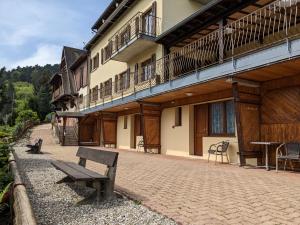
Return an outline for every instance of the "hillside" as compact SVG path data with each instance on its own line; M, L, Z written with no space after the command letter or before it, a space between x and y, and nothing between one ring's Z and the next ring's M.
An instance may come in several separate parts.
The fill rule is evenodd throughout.
M6 68L0 69L0 126L13 127L19 122L23 122L28 119L32 119L41 121L45 120L47 114L51 113L51 107L50 103L51 97L49 81L54 72L58 71L59 66L57 65L35 66L21 67L11 70L6 70Z

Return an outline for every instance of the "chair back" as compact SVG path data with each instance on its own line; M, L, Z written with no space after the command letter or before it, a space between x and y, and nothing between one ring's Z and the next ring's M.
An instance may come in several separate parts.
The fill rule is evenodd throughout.
M230 141L222 141L221 147L222 145L221 150L222 152L226 152L228 149L230 143L228 142Z
M298 156L299 158L300 154L300 143L294 142L289 142L291 143L286 143L285 145L286 155L291 156Z

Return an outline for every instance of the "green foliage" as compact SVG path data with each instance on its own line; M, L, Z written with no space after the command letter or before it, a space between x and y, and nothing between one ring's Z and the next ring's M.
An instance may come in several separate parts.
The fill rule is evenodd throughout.
M8 172L8 161L10 150L8 145L6 144L0 144L0 191L2 191L6 186L6 185L12 181L12 177L11 176Z
M30 109L26 109L28 110L24 110L20 112L19 113L17 119L16 117L16 122L17 124L27 122L25 121L30 121L34 123L39 123L39 118L37 114L38 113L33 111Z

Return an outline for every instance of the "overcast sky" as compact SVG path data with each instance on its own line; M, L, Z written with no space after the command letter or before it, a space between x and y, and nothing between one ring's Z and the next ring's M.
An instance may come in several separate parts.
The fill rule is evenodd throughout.
M83 48L84 44L92 37L91 27L96 20L110 2L110 0L0 0L0 68L4 66L9 69L19 66L52 64L59 63L63 45L79 48Z

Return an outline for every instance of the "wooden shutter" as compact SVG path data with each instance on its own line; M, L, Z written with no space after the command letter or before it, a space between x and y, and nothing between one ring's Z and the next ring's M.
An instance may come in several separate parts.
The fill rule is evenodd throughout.
M134 80L134 83L135 85L138 84L138 74L139 64L137 64L139 63L135 64Z
M109 81L109 93L111 96L112 92L112 78L110 78Z
M90 61L90 66L89 64L90 72L93 70L93 64L92 59L88 60Z
M156 1L152 3L152 28L151 32L152 30L152 35L156 35L156 23L157 9L157 5Z
M99 53L97 53L97 55L95 57L95 66L93 67L98 68L99 66Z
M118 50L119 48L119 35L116 35L115 40L115 49Z
M103 96L103 83L100 83L100 97L102 100Z
M130 86L130 67L128 67L126 75L127 77L127 87L125 88L129 88Z
M140 19L138 15L135 20L135 34L137 37L140 32Z
M151 70L152 68L151 74L152 78L154 78L156 74L156 54L153 54L151 57L151 65L152 63Z
M118 75L115 75L115 83L114 87L115 89L115 93L119 92L118 91Z
M101 62L102 66L104 62L104 51L105 50L101 49Z

